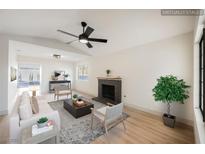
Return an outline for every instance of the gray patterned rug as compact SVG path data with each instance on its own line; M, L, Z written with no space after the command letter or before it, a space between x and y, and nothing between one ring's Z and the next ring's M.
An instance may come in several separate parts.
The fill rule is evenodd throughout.
M52 109L57 110L58 110L61 120L60 142L60 143L65 144L87 144L94 140L96 138L104 134L106 132L105 131L101 123L96 119L94 119L93 124L93 130L91 130L91 114L81 117L77 119L72 116L68 111L63 108L63 101L57 101L53 102L48 102ZM93 103L95 108L97 109L102 107L105 106L104 104L94 101L91 102ZM125 118L129 115L124 114Z

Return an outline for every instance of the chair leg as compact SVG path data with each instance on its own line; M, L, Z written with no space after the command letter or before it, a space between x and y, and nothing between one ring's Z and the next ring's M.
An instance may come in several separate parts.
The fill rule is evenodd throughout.
M108 130L106 124L104 124L104 128L105 128L106 135L108 135Z

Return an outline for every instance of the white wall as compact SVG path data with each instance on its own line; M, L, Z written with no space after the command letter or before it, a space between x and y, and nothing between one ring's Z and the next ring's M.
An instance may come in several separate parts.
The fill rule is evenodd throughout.
M74 68L73 63L65 61L57 60L50 60L38 58L28 57L22 56L18 56L18 63L21 64L39 64L41 67L41 85L40 87L41 93L48 93L49 87L49 80L51 80L51 75L53 75L54 71L58 70L62 70L71 75L72 88L73 87L74 87Z
M97 96L97 81L96 77L105 76L105 69L111 69L113 75L122 77L122 101L131 106L155 113L161 113L166 111L166 106L161 103L155 102L152 93L152 89L156 83L156 79L163 75L167 75L172 74L177 76L185 80L188 84L192 86L192 82L193 64L192 58L193 48L192 50L193 43L192 39L193 35L192 33L177 36L169 39L163 40L140 46L125 50L114 54L101 57L93 57L75 64L87 64L89 68L89 81L76 81L76 85L75 87L77 90L92 94ZM172 114L176 115L178 119L186 119L190 125L193 119L192 104L192 88L190 91L190 97L184 105L178 104L174 104L172 107Z
M0 59L0 115L3 115L8 113L8 103L7 105L8 99L7 101L8 97L7 98L8 83L6 82L8 79L8 68L7 70L8 66L8 40L3 37L0 36L0 56L1 54Z

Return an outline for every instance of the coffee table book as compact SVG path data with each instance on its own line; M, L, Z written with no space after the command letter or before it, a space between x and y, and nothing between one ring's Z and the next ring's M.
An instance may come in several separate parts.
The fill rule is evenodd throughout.
M53 125L47 126L40 128L38 128L37 124L36 124L32 126L32 136L34 136L45 132L49 131L53 129Z

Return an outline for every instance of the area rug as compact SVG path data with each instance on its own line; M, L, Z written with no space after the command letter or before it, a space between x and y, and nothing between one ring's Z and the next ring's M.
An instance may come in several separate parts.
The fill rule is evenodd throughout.
M60 141L60 143L65 144L87 144L91 142L98 137L106 133L105 132L103 125L95 118L93 122L93 128L91 131L91 114L81 117L77 119L72 116L68 111L64 109L63 105L63 101L57 101L53 102L49 102L49 104L53 110L58 110L60 116L61 122ZM103 104L95 101L90 102L94 104L94 108L97 109L102 107L106 105ZM128 116L127 114L123 113L124 118L126 118Z

